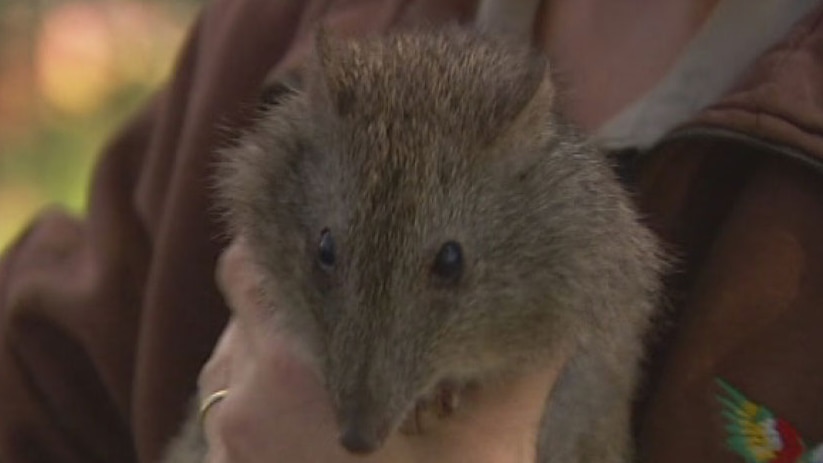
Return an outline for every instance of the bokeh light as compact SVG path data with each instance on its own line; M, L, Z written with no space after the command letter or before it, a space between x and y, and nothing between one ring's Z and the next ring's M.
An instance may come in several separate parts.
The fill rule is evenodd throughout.
M0 253L39 210L48 204L57 203L78 214L83 212L91 169L104 144L125 121L168 76L186 31L201 2L178 0L38 0L0 1Z
M36 74L39 91L50 104L73 115L82 115L98 110L115 85L113 71L113 36L110 25L106 19L102 8L89 3L69 3L56 8L47 15L43 23L38 39L36 58Z

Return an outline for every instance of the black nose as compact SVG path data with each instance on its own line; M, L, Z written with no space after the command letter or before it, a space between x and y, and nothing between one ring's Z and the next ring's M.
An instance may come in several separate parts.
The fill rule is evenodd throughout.
M343 446L349 451L356 454L366 454L374 452L378 448L379 444L377 437L372 435L371 436L364 434L361 430L356 427L347 427L341 436L340 441Z

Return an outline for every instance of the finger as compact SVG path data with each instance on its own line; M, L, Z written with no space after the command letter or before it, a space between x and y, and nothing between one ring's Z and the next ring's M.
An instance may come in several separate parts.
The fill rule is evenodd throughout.
M251 255L245 240L240 237L232 241L219 257L216 268L216 283L227 302L233 309L239 303L245 301L236 299L256 284L257 280Z
M198 379L198 388L201 401L210 394L218 390L223 389L229 386L231 381L231 372L232 356L236 349L236 344L238 341L238 334L237 325L232 317L217 342L217 343L210 357L200 372Z

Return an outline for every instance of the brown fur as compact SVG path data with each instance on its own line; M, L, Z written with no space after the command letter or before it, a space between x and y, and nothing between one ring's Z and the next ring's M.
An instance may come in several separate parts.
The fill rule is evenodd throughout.
M308 69L304 91L289 92L234 149L227 151L219 189L232 231L246 234L277 303L291 329L297 330L316 354L343 431L358 436L361 451L373 451L398 427L412 408L444 382L479 383L546 363L561 351L574 352L548 402L540 434L539 462L622 462L630 460L630 409L644 333L656 304L661 263L654 238L642 225L604 157L552 111L555 95L546 62L532 51L472 33L454 29L437 32L414 32L344 43L320 37L317 58ZM454 285L439 281L431 272L439 247L448 240L457 240L464 249L465 272ZM337 262L330 271L319 267L316 256L322 229L329 228L337 246Z

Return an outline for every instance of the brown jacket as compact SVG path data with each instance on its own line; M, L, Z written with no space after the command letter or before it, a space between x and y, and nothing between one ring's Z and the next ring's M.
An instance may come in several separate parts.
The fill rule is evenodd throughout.
M360 34L407 22L469 21L475 12L473 0L379 0L317 1L219 0L209 6L194 27L173 79L113 141L96 167L87 216L80 221L55 210L43 214L8 252L0 267L0 461L12 463L55 462L155 462L180 422L197 375L228 315L213 282L214 261L225 243L210 207L209 184L215 148L225 143L231 130L248 124L268 70L291 66L306 48L313 27L321 18L342 34ZM742 458L727 448L717 376L792 425L812 445L823 441L823 343L815 336L823 322L823 189L819 173L823 150L823 28L818 10L778 46L763 56L745 79L722 101L629 162L638 199L651 224L680 257L679 270L669 280L670 305L649 363L649 380L638 406L638 432L644 462L738 462ZM554 36L558 59L575 56L574 33L563 35L562 23L538 19L536 37ZM575 17L558 2L554 12L542 6L541 17L566 14L572 25Z

